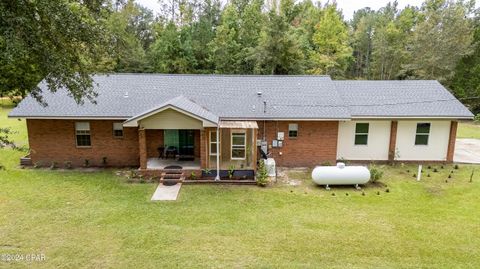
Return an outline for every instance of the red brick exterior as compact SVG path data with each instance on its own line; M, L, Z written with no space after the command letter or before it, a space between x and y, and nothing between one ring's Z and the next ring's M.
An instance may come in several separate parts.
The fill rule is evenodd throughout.
M268 143L270 152L275 159L277 166L294 167L313 167L327 161L334 165L336 159L337 151L338 125L338 121L299 121L295 122L285 121L266 121L264 126L264 121L258 121L258 139L263 139L264 129ZM282 148L270 148L273 139L277 139L277 132L284 132L285 136ZM294 123L298 124L298 138L288 138L288 123Z
M448 148L447 153L447 162L453 162L455 147L456 138L458 123L457 121L452 121L451 124L450 131Z
M103 157L107 157L107 165L112 166L139 166L139 153L138 132L138 128L124 128L124 134L123 138L117 138L113 137L113 123L119 121L95 120L90 121L91 139L91 147L85 148L79 148L76 146L75 125L75 120L58 120L28 119L27 123L29 142L31 153L32 162L44 166L50 166L52 162L56 162L61 168L66 161L71 162L73 166L83 166L85 162L85 158L89 160L89 164L93 166L103 166L102 161Z
M83 166L85 158L89 160L91 166L102 166L102 157L107 157L107 164L111 166L139 166L144 169L146 168L146 161L148 157L154 157L158 155L157 147L163 143L163 130L138 130L138 128L124 128L124 138L113 138L113 121L95 120L90 120L91 138L92 147L86 148L77 148L75 138L75 120L27 120L32 161L48 166L55 160L61 167L65 161L70 161L75 166ZM307 121L291 122L281 121L277 122L267 121L265 127L267 140L270 146L278 132L285 132L285 138L282 148L270 148L272 155L276 160L278 166L303 166L312 167L326 161L334 163L336 158L338 129L338 122L328 121ZM201 167L207 167L207 155L208 143L205 130L198 130L195 135L195 155L200 157ZM299 127L297 138L288 138L288 123L297 123ZM258 121L258 139L263 138L263 121Z
M164 130L148 129L144 131L146 132L146 137L147 157L150 158L155 157L159 157L158 147L159 147L164 145Z
M139 153L140 165L140 169L146 169L147 167L147 162L148 158L147 154L148 154L147 150L146 134L146 130L144 129L139 129L138 132L138 139Z

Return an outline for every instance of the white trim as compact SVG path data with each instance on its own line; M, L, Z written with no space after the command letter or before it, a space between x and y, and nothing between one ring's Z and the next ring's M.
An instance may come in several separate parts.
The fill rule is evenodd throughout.
M230 136L231 136L231 143L230 154L231 160L246 160L247 141L247 137L246 130L244 130L232 129ZM233 151L233 141L234 133L243 134L244 136L244 143L243 147L244 153L244 157L241 158L235 157L235 159L232 155ZM235 145L238 147L241 145ZM239 149L241 148L236 148Z
M416 124L415 133L414 146L428 146L430 141L431 130L432 124L431 122L417 122ZM429 125L429 129L428 133L418 133L417 131L419 123L420 124L427 124ZM425 144L416 144L416 139L418 135L427 136L427 143Z
M204 127L215 127L218 125L217 124L211 121L193 114L189 112L172 105L168 105L164 106L138 116L133 117L129 119L124 122L124 127L137 127L138 125L138 121L166 110L171 109L200 121L202 121Z
M382 119L386 119L393 120L400 119L423 120L429 120L427 119L433 120L454 119L460 120L461 119L473 119L473 117L455 117L435 116L377 116L352 116L351 120L360 120L365 119L363 120Z
M349 121L352 119L350 118L331 118L333 119L328 118L322 119L324 118L220 118L220 120L231 121Z
M214 131L210 131L209 134L209 156L216 156L218 154L222 154L219 151L219 139L220 138L216 137L215 141L212 141L212 133L216 133L217 137L219 135L217 131L216 130ZM212 153L212 144L216 144L217 153Z
M368 146L368 141L370 129L370 123L368 122L357 122L355 123L354 132L354 146ZM356 136L359 135L366 135L367 137L367 143L365 144L356 144ZM367 124L368 131L366 132L368 133L357 133L357 125L360 124Z
M67 116L59 117L33 116L8 116L8 118L28 119L51 119L70 120L126 120L130 117L105 117L99 116L101 117L88 116L90 117L84 116L86 117L80 116L73 116L71 117Z

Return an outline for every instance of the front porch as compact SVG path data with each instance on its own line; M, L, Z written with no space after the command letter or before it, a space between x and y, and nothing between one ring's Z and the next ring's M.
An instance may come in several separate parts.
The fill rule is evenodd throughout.
M170 168L177 166L181 168L176 168L174 169L193 170L201 170L200 158L196 158L193 160L187 160L183 161L183 160L170 159L154 158L148 158L147 163L147 168L145 169L154 170L165 170L172 169Z

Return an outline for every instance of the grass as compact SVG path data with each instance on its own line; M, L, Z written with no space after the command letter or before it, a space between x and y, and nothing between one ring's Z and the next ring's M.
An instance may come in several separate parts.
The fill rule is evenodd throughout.
M457 132L457 137L460 138L471 138L480 139L480 126L479 124L463 122L459 124Z
M245 268L480 268L480 225L480 202L480 166L462 166L457 170L450 165L442 169L437 165L438 172L433 172L433 167L424 171L422 181L416 182L412 176L417 168L413 166L379 167L384 169L383 185L368 186L364 189L365 195L351 187L337 188L327 191L311 183L308 171L289 171L288 177L302 183L298 186L289 186L281 182L266 188L247 186L187 185L182 187L178 202L149 202L156 185L152 184L128 184L125 179L115 175L115 171L88 172L17 168L18 158L25 153L3 148L0 152L0 160L7 168L0 173L0 254L45 253L45 262L0 262L0 267L21 268ZM471 184L468 177L475 167L478 171ZM449 171L454 171L453 178L448 179Z
M6 98L0 98L0 127L10 127L13 132L16 132L9 136L19 147L23 145L28 146L28 138L27 136L25 120L13 119L7 118L8 114L14 106L10 100Z

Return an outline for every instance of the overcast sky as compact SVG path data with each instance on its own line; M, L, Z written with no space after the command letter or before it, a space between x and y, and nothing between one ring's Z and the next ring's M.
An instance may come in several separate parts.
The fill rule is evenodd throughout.
M390 1L386 0L337 0L338 8L343 10L343 14L347 20L352 18L354 11L365 7L369 7L375 10L377 10L382 7L386 5ZM140 4L153 10L158 13L160 6L158 0L135 0ZM408 5L420 6L424 0L398 0L399 8L402 8ZM328 1L321 1L322 3L326 3Z

